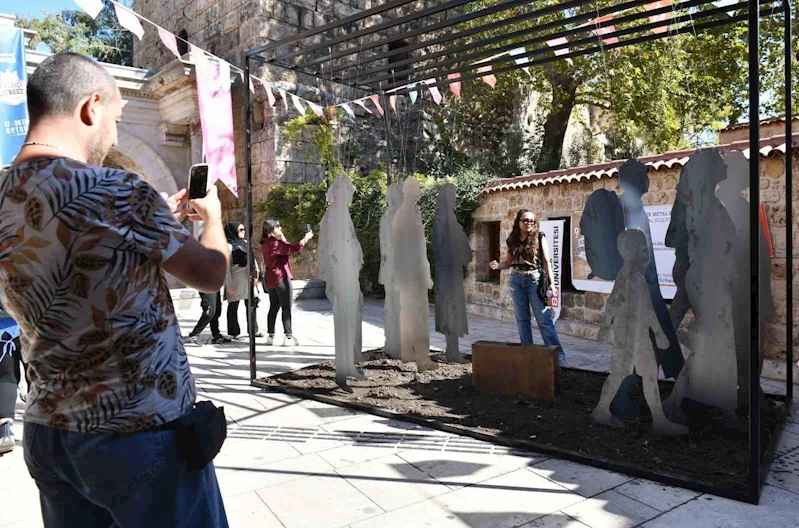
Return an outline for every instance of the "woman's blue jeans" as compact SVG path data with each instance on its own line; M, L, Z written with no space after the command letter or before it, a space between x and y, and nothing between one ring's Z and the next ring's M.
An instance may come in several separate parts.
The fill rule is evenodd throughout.
M514 306L515 315L520 338L522 345L533 344L533 339L531 321L531 306L545 345L553 345L561 347L561 359L564 359L563 350L548 307L544 301L540 299L537 293L537 282L533 277L512 272L510 276L510 291Z

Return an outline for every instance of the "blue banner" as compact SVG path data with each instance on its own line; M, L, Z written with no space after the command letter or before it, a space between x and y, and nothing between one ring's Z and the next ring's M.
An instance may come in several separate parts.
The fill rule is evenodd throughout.
M24 43L24 35L21 29L9 26L0 26L0 167L10 165L18 153L27 134L29 122L26 99L27 76Z

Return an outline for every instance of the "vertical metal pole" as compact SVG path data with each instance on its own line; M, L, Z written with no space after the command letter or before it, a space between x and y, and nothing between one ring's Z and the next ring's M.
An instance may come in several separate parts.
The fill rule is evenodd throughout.
M786 403L790 407L793 395L793 263L793 245L792 178L792 60L791 41L792 33L790 0L783 0L784 9L785 85L785 110L786 122L785 131L786 151L785 155L786 193L786 226L787 230L786 245L786 268L787 342L786 365Z
M759 76L759 0L748 0L749 89L749 130L750 174L750 311L751 315L750 326L750 362L749 366L750 382L749 422L750 472L749 493L751 502L757 504L759 500L761 460L760 455L760 406L759 363L760 354L759 345L759 301L758 297L759 275L759 242L760 168L759 93L760 89Z
M384 121L386 136L386 142L387 164L386 168L387 178L387 185L391 185L392 181L392 176L391 169L393 157L392 148L392 140L390 128L390 119L389 115L391 108L389 100L385 93L382 93L382 103L384 110Z
M246 55L244 68L245 118L244 124L245 132L245 172L246 182L245 186L246 192L246 219L247 239L251 249L253 244L252 189L251 144L251 95L249 87L251 82L250 75L250 57ZM256 362L254 322L254 285L252 279L255 267L252 250L248 253L249 278L247 319L249 327L250 375L251 383L256 377Z

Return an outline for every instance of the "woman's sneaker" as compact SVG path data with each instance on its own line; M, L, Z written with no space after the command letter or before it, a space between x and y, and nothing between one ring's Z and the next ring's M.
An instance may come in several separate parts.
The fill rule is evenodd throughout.
M9 452L15 448L15 444L12 426L14 422L10 419L5 419L7 420L0 424L0 454Z
M284 345L282 346L289 347L295 347L299 345L298 341L295 337L291 336L286 336L284 341Z
M274 335L269 335L266 340L266 345L269 346L273 345L274 341Z
M200 347L201 345L197 337L198 336L194 336L190 335L184 339L184 345L189 346L196 347Z

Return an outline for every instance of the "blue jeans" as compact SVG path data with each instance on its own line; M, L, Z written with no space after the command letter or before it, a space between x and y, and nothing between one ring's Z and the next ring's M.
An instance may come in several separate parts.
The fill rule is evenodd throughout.
M39 489L44 528L153 528L160 527L227 528L228 524L213 465L196 472L188 471L177 456L174 430L148 430L136 433L114 435L69 432L26 422L23 435L24 455L27 466Z
M531 306L545 345L553 345L561 347L560 358L565 359L559 338L550 314L550 310L546 303L540 299L537 293L537 283L533 277L528 275L522 275L512 272L510 276L510 288L521 344L525 345L533 344L533 339L531 321Z

